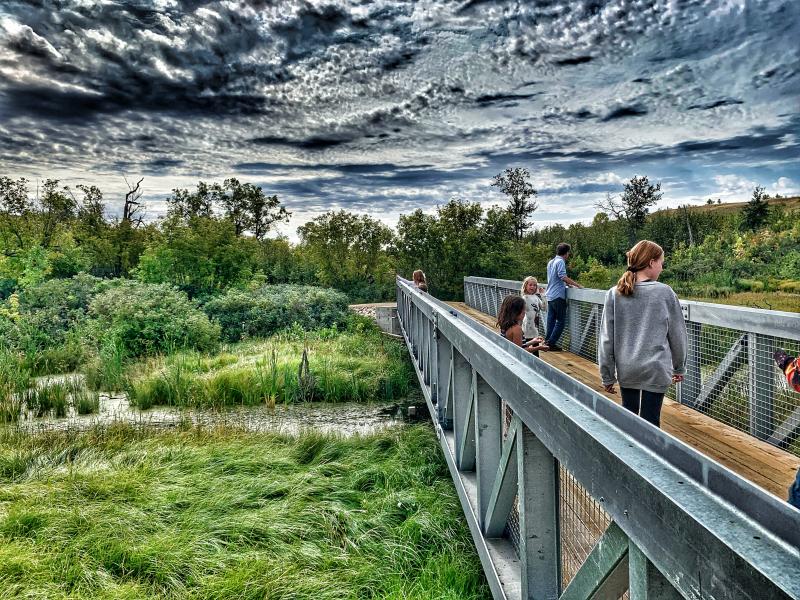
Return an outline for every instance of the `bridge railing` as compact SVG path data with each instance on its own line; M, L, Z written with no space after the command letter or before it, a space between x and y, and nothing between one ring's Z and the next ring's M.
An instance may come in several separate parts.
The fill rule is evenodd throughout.
M775 365L773 354L776 349L783 348L793 355L800 354L800 314L681 300L689 338L687 372L684 382L669 389L668 396L711 417L800 456L800 395L789 388L785 379ZM606 290L569 288L568 293L568 322L561 344L574 353L597 363L597 343ZM466 276L464 280L465 301L470 306L494 316L506 294L519 293L521 282L517 281Z
M556 369L398 277L397 284L398 317L449 468L494 598L629 598L752 599L800 598L800 512Z

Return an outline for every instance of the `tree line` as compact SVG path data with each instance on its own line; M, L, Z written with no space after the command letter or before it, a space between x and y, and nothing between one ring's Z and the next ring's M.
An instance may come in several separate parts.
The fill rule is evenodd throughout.
M291 216L276 195L269 195L260 187L231 178L219 183L198 182L195 189L175 189L168 198L168 214L157 222L145 222L141 180L129 185L121 217L109 218L100 188L80 185L72 189L51 179L38 186L24 179L0 178L0 298L49 278L66 278L82 272L105 278L134 278L147 283L172 285L199 299L259 283L319 284L343 290L354 303L392 299L395 273L407 276L418 267L427 273L432 293L444 299L460 299L465 275L520 279L531 273L541 277L557 242L568 241L574 248L569 274L594 287L610 286L624 263L624 253L637 238L650 238L664 247L669 257L665 279L697 295L755 288L800 291L799 215L768 204L763 188L755 188L751 201L739 212L706 211L688 207L651 213L651 209L662 197L661 184L639 175L624 184L618 195L609 195L597 202L598 211L591 223L533 228L538 195L525 168L514 167L497 174L490 183L504 194L508 202L485 209L480 203L454 198L430 214L418 209L400 217L396 230L369 216L341 210L328 212L298 228L299 244L269 235L278 223L286 223Z

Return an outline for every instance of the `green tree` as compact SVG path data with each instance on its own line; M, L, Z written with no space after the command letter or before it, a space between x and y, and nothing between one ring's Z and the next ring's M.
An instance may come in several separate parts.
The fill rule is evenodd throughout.
M186 221L192 218L201 217L209 218L213 217L213 211L214 189L205 182L199 181L195 192L191 192L186 189L173 189L173 195L167 198L168 207L168 216L172 217L176 217Z
M624 189L621 197L617 199L611 193L607 194L606 199L596 205L600 210L611 214L618 220L624 221L627 225L629 245L634 245L639 233L646 222L650 207L656 204L662 197L660 182L654 185L650 183L647 176L634 176L630 181L624 184Z
M379 221L366 215L358 215L342 210L327 212L297 229L304 250L317 267L317 275L320 283L337 288L359 299L375 294L378 288L384 288L391 277L388 264L387 250L394 238L391 229ZM368 288L373 288L371 294Z
M741 214L741 226L743 230L749 230L754 231L763 225L767 220L769 216L769 208L764 191L763 187L757 186L754 190L751 198L743 208Z
M426 215L420 210L400 217L395 251L397 258L399 271L409 277L414 269L423 269L428 277L431 292L443 299L457 299L463 297L463 276L480 273L481 267L481 257L486 247L487 239L482 228L483 211L479 203L471 203L458 199L451 199L445 206L437 208L436 215Z
M236 236L233 224L228 221L205 217L194 217L186 224L178 215L166 218L162 225L163 234L160 239L149 245L140 258L136 273L139 280L149 283L167 283L178 287L192 297L202 296L218 292L233 286L244 286L253 276L257 241L250 239L244 239Z
M501 192L510 197L507 209L512 218L514 239L520 240L531 225L529 219L538 206L535 197L537 193L530 181L530 174L527 169L520 167L506 169L493 177L491 185L499 188Z
M41 196L39 200L39 210L41 217L41 245L45 248L49 248L53 238L58 228L69 224L74 218L77 207L77 203L67 187L58 188L59 180L48 179L44 183Z
M215 196L222 207L225 217L233 223L237 235L241 235L246 231L250 231L257 240L262 240L275 223L288 222L291 215L280 203L277 195L267 196L262 188L249 183L242 184L235 178L228 178L222 185L214 184L213 191Z
M15 180L5 176L0 178L0 239L4 255L11 256L26 247L29 242L28 238L32 229L30 222L30 218L34 210L33 204L28 196L27 180L23 178Z

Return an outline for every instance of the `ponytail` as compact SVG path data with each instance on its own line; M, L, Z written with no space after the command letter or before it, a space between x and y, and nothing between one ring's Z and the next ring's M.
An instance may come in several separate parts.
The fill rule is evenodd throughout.
M641 240L626 253L627 261L627 269L620 278L616 286L617 292L623 296L629 296L633 294L636 282L636 273L649 267L651 262L660 258L664 253L662 247L652 241L646 240Z
M616 284L616 288L618 293L623 296L629 296L633 294L636 280L636 275L630 268L625 271Z

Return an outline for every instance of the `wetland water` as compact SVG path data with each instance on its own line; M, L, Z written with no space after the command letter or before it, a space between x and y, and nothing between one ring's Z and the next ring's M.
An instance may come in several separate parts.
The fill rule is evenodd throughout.
M370 434L388 427L394 427L406 421L409 406L417 407L415 420L423 421L429 417L424 401L419 397L413 396L399 402L347 403L329 403L321 402L279 405L273 407L263 406L232 407L221 410L180 408L163 406L142 410L129 404L124 394L99 393L99 410L96 414L80 415L71 406L66 417L57 418L52 416L35 417L28 410L17 424L19 428L33 432L60 429L78 430L85 429L101 424L125 423L157 427L174 427L188 422L199 425L227 425L255 432L275 431L290 434L310 429L324 433L334 433L346 436ZM79 377L79 375L69 375L39 378L37 385Z

